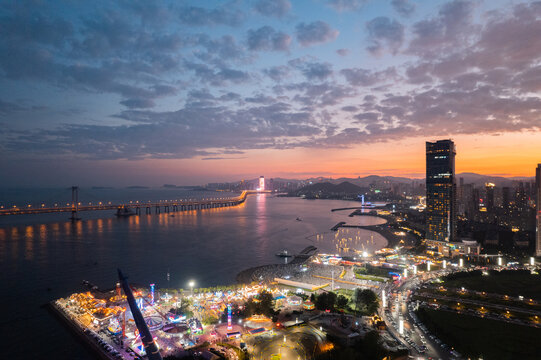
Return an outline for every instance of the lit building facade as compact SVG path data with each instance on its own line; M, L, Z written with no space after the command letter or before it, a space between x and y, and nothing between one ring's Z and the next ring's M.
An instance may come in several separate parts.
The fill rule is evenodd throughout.
M537 168L535 171L535 189L536 193L535 198L535 223L536 227L535 242L535 256L541 256L541 164L537 164Z
M426 239L431 240L451 242L456 240L456 191L455 168L455 161L456 151L454 142L450 140L441 140L436 142L426 142L426 225Z
M494 201L495 195L494 197L495 189L495 184L493 183L486 183L485 186L485 206L487 211L489 212L493 212L494 210Z
M265 189L265 180L264 176L260 176L259 181L259 186L258 190L260 191L264 191Z

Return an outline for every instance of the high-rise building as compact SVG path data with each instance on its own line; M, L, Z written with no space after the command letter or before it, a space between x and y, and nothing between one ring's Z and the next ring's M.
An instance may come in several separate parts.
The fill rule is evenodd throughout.
M535 197L536 201L535 202L535 223L536 227L535 242L535 256L541 256L541 164L537 164L537 168L535 171L535 193L536 191Z
M454 141L449 140L440 140L436 142L426 142L426 220L427 224L426 235L426 240L447 241L456 241L456 192L455 169L455 157L456 153Z
M260 176L259 181L259 186L258 190L263 191L265 190L265 180L264 176Z
M510 204L510 188L508 187L503 187L502 190L502 207L504 211L504 214L507 215L509 214Z
M493 212L494 208L494 192L495 184L493 183L486 183L485 186L485 206L487 211L489 212Z
M515 197L515 207L516 211L519 216L523 216L523 214L527 207L527 198L525 193L524 184L523 182L519 182L518 187L516 190Z

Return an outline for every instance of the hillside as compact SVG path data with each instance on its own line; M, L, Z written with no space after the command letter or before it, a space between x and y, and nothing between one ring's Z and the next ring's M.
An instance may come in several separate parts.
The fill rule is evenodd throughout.
M333 184L329 182L323 182L321 183L317 183L305 186L297 191L297 195L320 194L357 194L367 190L360 187L349 182L343 182L339 184Z

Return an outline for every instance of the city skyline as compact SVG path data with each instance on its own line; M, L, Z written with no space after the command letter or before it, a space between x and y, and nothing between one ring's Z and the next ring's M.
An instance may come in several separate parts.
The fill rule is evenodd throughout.
M0 28L4 35L0 40L0 161L5 186L176 184L183 185L230 181L257 176L291 178L364 176L372 174L423 178L424 169L424 142L451 137L459 149L456 171L491 175L531 177L541 154L539 55L541 51L540 3L527 1L389 1L345 0L313 1L257 0L223 2L94 2L90 4L13 1L0 4Z

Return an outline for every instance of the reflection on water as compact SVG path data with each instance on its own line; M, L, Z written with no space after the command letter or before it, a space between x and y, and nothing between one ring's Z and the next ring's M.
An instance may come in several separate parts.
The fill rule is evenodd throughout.
M371 253L385 246L386 240L383 236L377 233L358 228L347 227L345 228L340 228L336 231L332 232L324 232L315 236L316 247L321 248L327 248L329 243L333 244L333 248L329 252L346 256L353 256L361 253L365 251ZM380 218L362 216L356 225L375 225L385 223L385 220Z
M189 279L195 279L200 286L234 283L237 273L246 268L271 263L280 263L288 260L277 258L275 254L285 249L295 254L310 244L318 247L320 251L347 254L365 250L371 251L384 246L386 241L378 234L360 229L341 229L335 233L329 229L340 221L355 224L373 225L381 220L370 217L348 217L348 212L330 212L331 208L353 206L357 203L328 200L308 200L257 195L249 197L245 203L237 207L194 210L178 213L166 213L116 218L112 213L81 213L83 220L75 223L66 220L65 214L53 216L20 218L16 223L27 221L25 225L0 228L0 307L9 310L2 321L10 326L5 343L9 344L3 355L7 358L30 358L37 353L43 354L42 358L69 359L91 359L57 321L41 308L44 303L82 289L80 284L84 278L102 287L111 287L115 281L116 268L122 268L133 282L141 284L156 283L157 287L167 285L167 273L170 272L170 286L183 287ZM27 341L29 329L40 334L32 343Z

